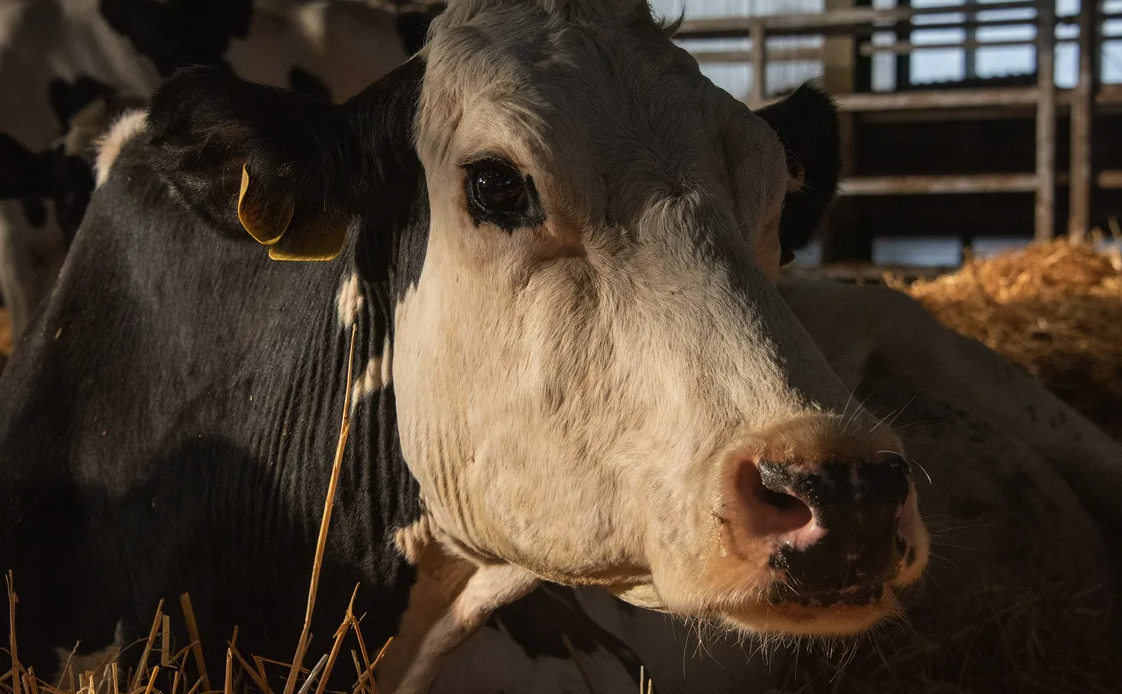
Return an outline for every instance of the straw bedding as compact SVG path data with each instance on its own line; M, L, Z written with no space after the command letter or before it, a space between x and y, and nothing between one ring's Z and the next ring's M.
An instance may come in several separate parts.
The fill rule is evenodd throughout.
M886 283L913 296L946 325L960 333L975 338L1042 381L1052 391L1117 438L1122 438L1122 259L1117 248L1102 251L1097 242L1073 243L1060 239L985 259L968 259L960 271L930 280L922 280L909 284L890 276Z

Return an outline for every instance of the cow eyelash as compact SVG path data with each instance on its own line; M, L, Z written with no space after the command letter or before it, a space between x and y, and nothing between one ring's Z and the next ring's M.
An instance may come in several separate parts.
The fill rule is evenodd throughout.
M462 165L465 172L465 194L468 212L477 227L483 223L490 223L509 233L513 233L516 229L537 226L544 222L545 216L532 177L523 174L510 162L498 157L487 157Z

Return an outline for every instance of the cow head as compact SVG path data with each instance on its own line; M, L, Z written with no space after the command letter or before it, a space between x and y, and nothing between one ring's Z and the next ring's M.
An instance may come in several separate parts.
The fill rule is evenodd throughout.
M431 518L448 547L480 564L511 564L564 584L605 586L633 603L688 615L717 615L744 629L803 634L839 634L861 630L895 608L894 589L916 580L926 563L928 543L899 439L855 404L775 289L784 239L808 234L834 193L838 163L835 113L827 97L807 87L777 106L754 113L708 81L639 0L463 0L435 22L429 44L418 56L342 107L242 83L223 73L194 70L172 79L153 100L148 136L179 196L225 234L251 233L276 258L328 259L382 283L392 326L392 370L402 451L423 492Z

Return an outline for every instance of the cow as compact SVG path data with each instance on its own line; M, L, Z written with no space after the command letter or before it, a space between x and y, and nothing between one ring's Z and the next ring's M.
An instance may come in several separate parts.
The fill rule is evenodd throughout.
M346 100L420 48L428 25L440 6L423 7L397 13L352 1L312 2L293 0L45 0L8 3L0 15L0 77L8 88L0 97L0 297L11 313L13 335L17 338L55 279L70 240L81 219L94 185L92 139L121 111L149 98L160 81L180 66L199 64L220 66L253 81L288 87L329 100ZM86 124L70 123L84 113Z
M572 594L580 611L634 653L662 692L819 691L892 691L952 687L957 691L1035 692L1066 688L1122 688L1122 671L1109 665L1122 647L1116 601L1122 524L1117 499L1122 493L1122 446L1035 380L976 341L946 328L912 298L882 286L858 286L799 278L782 276L778 290L858 403L895 425L916 468L924 516L936 531L924 589L901 594L908 625L884 630L873 639L838 645L830 658L808 647L750 639L743 642L705 624L678 624L657 613L631 608L597 588L578 588ZM540 681L502 663L520 651L490 624L445 661L433 692L519 691L518 682ZM574 678L572 663L541 656L560 676ZM1019 650L1018 638L1026 638L1030 651ZM568 691L584 691L576 679ZM592 691L627 691L598 686Z
M57 283L0 379L0 557L22 577L20 658L47 674L56 649L79 639L89 650L143 633L156 601L190 591L207 658L217 663L235 623L242 649L275 658L292 652L302 614L296 595L306 586L346 382L348 343L357 335L352 421L311 630L321 642L332 632L356 578L370 642L398 634L379 680L385 691L422 691L444 656L500 607L530 593L541 582L602 586L633 605L712 619L749 632L818 636L859 633L897 613L896 592L920 579L930 551L912 475L897 435L856 404L776 290L784 232L825 207L837 178L838 151L802 151L801 144L838 127L831 101L811 86L756 114L713 85L640 0L461 0L435 19L426 48L344 104L253 84L216 67L180 70L102 144L104 181L95 191ZM448 574L456 592L440 603L415 559L435 547L471 570ZM81 572L36 571L63 556Z
M739 690L828 691L935 691L940 685L956 691L1038 692L1068 687L1114 691L1122 687L1122 672L1113 661L1122 648L1117 600L1122 528L1122 447L1081 414L1045 389L1038 381L976 341L950 330L910 297L889 288L785 277L777 284L784 299L858 403L895 427L915 468L924 517L933 534L932 555L922 588L900 595L908 623L856 644L839 645L831 659L799 648L749 642L743 651L711 634L699 646L679 632L675 647L648 614L628 614L583 588L578 600L595 620L635 650L664 691L735 691L736 677L747 683Z

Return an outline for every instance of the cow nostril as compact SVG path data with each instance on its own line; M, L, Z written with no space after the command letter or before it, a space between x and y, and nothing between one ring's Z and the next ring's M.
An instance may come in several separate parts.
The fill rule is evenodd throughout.
M812 524L813 516L811 509L804 502L792 495L770 489L765 484L759 468L751 461L744 461L740 465L738 478L739 502L746 517L749 531L756 536L772 536L794 533L803 529Z
M809 521L811 512L805 503L793 496L783 493L774 491L764 488L762 496L764 502L782 511L795 510L802 509L807 515L807 520Z
M810 524L813 519L813 515L810 509L805 503L793 496L764 488L761 500L776 511L775 519L778 527L771 532L782 533L796 531Z

